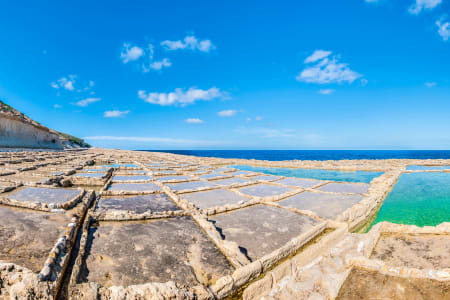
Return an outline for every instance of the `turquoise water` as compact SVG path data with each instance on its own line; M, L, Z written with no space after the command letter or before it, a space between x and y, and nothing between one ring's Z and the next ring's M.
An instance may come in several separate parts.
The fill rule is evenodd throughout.
M328 180L350 182L356 182L369 183L374 178L380 176L383 172L354 171L337 171L317 169L298 169L282 168L260 167L255 167L247 165L234 165L229 167L231 167L243 170L258 172L275 175L282 176L302 178L306 178L322 180Z
M450 221L450 173L438 172L440 173L412 173L402 174L397 183L384 201L372 226L378 222L387 221L394 223L422 226L434 226L446 221Z
M421 171L426 170L443 170L450 169L450 166L430 166L416 165L412 165L407 167L407 170L417 170Z

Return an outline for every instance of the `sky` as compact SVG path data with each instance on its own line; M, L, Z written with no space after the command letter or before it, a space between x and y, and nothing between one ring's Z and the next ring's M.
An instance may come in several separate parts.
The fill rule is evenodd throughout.
M407 0L223 1L116 1L14 1L3 0L0 6L0 99L48 127L83 138L93 146L127 149L450 149L450 0Z

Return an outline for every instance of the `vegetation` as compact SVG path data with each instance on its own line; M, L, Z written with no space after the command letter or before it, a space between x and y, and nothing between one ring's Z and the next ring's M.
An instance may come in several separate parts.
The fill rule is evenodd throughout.
M75 144L79 145L81 147L89 147L90 149L91 145L87 143L83 140L83 139L75 137L71 135L64 133L58 132L59 135L65 139L69 140L70 141Z

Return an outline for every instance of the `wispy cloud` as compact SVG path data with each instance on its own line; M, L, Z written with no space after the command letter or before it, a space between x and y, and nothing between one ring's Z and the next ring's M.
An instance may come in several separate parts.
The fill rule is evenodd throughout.
M255 135L260 137L261 138L281 138L292 137L295 135L295 131L291 129L279 129L267 127L257 127L255 128L241 127L236 128L234 131L240 134L247 135Z
M223 117L231 117L235 115L236 115L237 111L235 110L224 110L219 112L218 111L218 116Z
M87 107L89 104L97 102L101 100L101 98L88 98L81 100L75 103L75 105L82 107Z
M425 86L429 88L434 87L438 84L435 82L427 82L426 81Z
M446 23L443 19L436 21L436 25L438 26L438 33L442 38L445 42L446 41L449 39L450 35L450 22L446 21Z
M155 61L150 64L149 68L155 70L160 70L164 67L170 67L172 65L171 61L167 58L162 59L164 60L159 61ZM146 71L145 66L144 67L144 71Z
M62 105L58 104L54 104L54 106L52 107L57 108L62 108Z
M328 95L333 93L336 91L333 89L321 89L317 92L320 94L324 95Z
M76 75L68 75L67 77L63 77L54 82L52 82L51 81L50 86L55 89L59 89L61 88L66 90L71 91L75 90L75 86Z
M415 3L411 5L408 11L412 14L418 14L423 10L430 10L434 8L442 2L442 0L415 0Z
M162 42L161 43L161 47L162 46L167 50L171 51L183 49L196 50L202 52L209 52L215 48L214 44L209 40L205 39L206 40L199 40L194 36L187 36L182 40L178 40L174 41L166 40Z
M256 116L255 119L256 121L260 121L264 119L263 118L262 116Z
M175 89L175 91L170 93L148 92L144 90L138 90L138 97L143 100L149 103L164 106L168 106L175 105L184 106L195 103L197 101L209 101L215 99L224 97L226 94L219 89L215 87L205 90L192 87L187 90L184 90L180 88Z
M55 89L59 90L60 89L65 90L70 92L74 92L83 93L92 90L92 89L95 85L94 81L90 80L90 81L78 83L78 76L74 75L70 75L62 77L61 78L55 81L50 83L50 86ZM77 85L77 86L74 85L77 83Z
M82 138L89 141L123 141L127 142L150 143L160 144L183 145L206 146L220 146L229 145L230 143L226 141L222 140L204 140L184 139L172 138L150 137L136 137L106 136L90 136Z
M319 50L315 50L312 55L308 56L305 60L304 63L306 64L315 62L331 55L332 53L331 51Z
M198 118L189 118L184 120L185 123L194 124L199 124L204 123L204 121Z
M357 79L362 77L362 75L350 69L347 64L339 62L339 56L332 56L331 58L332 51L316 50L313 54L305 59L306 68L295 78L299 81L309 83L323 84L336 83L340 84L346 82L350 84L354 82Z
M122 47L122 50L120 56L122 60L125 64L131 61L135 61L142 57L144 54L144 49L140 47L136 46L132 46L132 45L128 43L124 43Z
M124 111L116 110L113 110L109 111L105 111L104 113L104 117L109 118L113 118L122 117L126 115L131 111L128 110Z
M124 43L122 49L121 56L120 54L122 60L125 64L131 61L139 62L139 66L145 74L153 70L159 71L165 68L172 66L172 63L169 58L164 58L158 61L154 60L154 55L155 49L154 45L150 44L145 48L143 47L135 46L131 47L131 45L127 43Z

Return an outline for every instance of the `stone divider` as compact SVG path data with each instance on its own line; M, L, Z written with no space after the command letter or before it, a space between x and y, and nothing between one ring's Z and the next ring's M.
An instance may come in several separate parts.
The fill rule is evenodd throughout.
M305 245L303 249L292 257L265 273L265 276L257 280L250 283L243 291L243 300L249 300L256 299L268 294L273 287L277 284L282 284L284 279L288 277L295 277L300 270L314 264L322 258L321 254L333 247L338 241L342 239L347 232L348 227L346 224L329 221L327 227L332 232L325 233L321 236L316 237L316 239Z
M59 238L54 246L51 250L47 259L42 269L38 275L39 281L48 281L56 283L53 288L53 294L56 294L61 285L63 276L68 266L73 248L76 241L79 229L82 225L82 221L84 220L84 216L95 197L95 192L89 192L84 198L82 202L81 215L76 215L71 219L71 223L67 224L64 234Z

